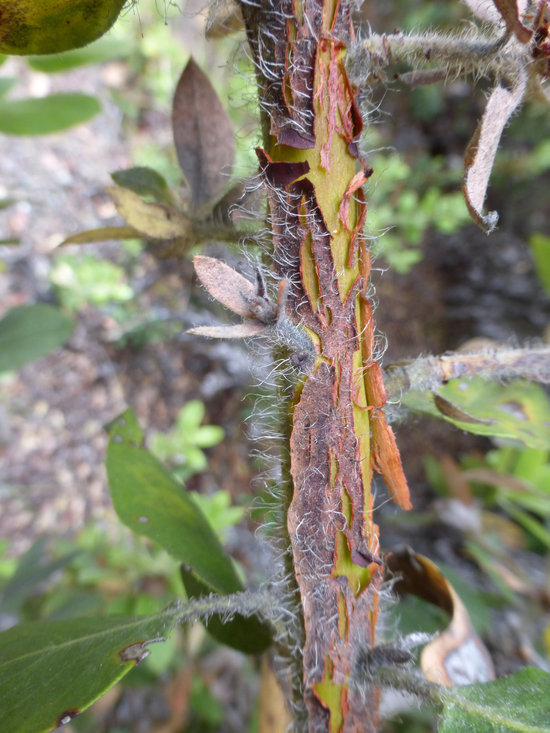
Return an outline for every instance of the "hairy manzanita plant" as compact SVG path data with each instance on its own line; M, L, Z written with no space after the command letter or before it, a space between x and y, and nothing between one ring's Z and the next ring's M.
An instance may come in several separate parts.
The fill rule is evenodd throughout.
M11 731L45 730L69 720L145 655L146 639L157 640L178 621L201 617L214 637L251 654L275 648L278 680L288 702L293 731L377 731L381 690L386 686L399 688L443 709L440 730L550 730L550 677L539 670L525 670L510 680L494 681L493 664L456 592L430 560L410 550L389 552L375 522L373 475L381 474L392 500L405 512L414 508L386 405L415 391L432 394L432 409L445 419L474 432L498 434L494 409L489 417L444 388L453 377L479 377L500 381L521 378L550 383L549 350L543 347L428 357L383 369L374 323L369 243L363 231L367 215L365 184L373 172L359 145L365 121L356 99L367 96L369 87L392 77L391 64L407 62L414 68L398 77L410 86L466 75L491 77L495 85L466 154L464 192L473 220L487 232L496 226L496 214L482 211L495 153L505 125L527 95L549 96L544 82L549 72L548 3L511 0L468 0L467 5L485 24L455 36L435 33L379 35L354 27L352 0L241 0L241 4L212 15L209 33L213 38L244 24L257 83L263 141L256 151L259 169L248 185L234 184L225 193L222 172L229 174L235 158L231 125L208 79L192 59L184 70L174 98L173 125L178 158L187 183L187 197L180 201L158 176L145 169L117 172L110 196L129 226L94 230L70 237L67 244L140 234L165 245L163 254L181 255L199 241L215 238L255 242L263 252L249 278L214 257L196 255L195 272L210 295L243 320L232 325L198 325L190 332L205 337L262 339L271 346L277 375L276 394L280 463L275 486L274 572L260 591L247 591L196 504L143 446L143 434L130 410L111 425L107 469L114 505L121 519L136 532L161 543L182 565L182 577L190 600L142 620L94 621L94 637L108 659L100 680L87 695L71 676L53 690L54 703L25 720L28 695L34 695L25 660L37 658L37 673L64 663L67 643L81 656L91 643L83 624L49 627L56 643L48 643L48 625L4 632L0 687ZM435 639L419 634L380 643L376 625L386 597L411 592L447 611L451 619L448 629ZM252 188L263 190L269 211L261 235L238 231L233 219ZM533 398L522 403L514 399L529 419L544 421ZM423 644L419 672L412 669L413 649Z

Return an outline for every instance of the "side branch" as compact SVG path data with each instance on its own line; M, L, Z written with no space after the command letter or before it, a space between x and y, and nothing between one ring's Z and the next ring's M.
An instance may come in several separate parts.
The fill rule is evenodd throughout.
M479 376L490 380L523 379L550 384L550 346L531 349L515 349L481 353L452 353L437 357L428 357L405 363L390 364L385 370L385 386L389 401L397 399L406 392L432 390L446 383L449 379Z
M383 71L392 64L407 63L418 69L428 64L437 66L426 77L426 72L417 71L403 75L404 80L409 80L413 83L420 83L425 78L427 83L465 75L472 75L476 77L492 76L512 82L516 78L521 61L525 54L524 48L515 43L508 43L509 35L498 38L484 36L480 34L459 36L439 33L431 33L408 35L401 33L392 34L373 34L349 50L347 64L351 82L358 86L388 79ZM419 80L414 82L416 74Z

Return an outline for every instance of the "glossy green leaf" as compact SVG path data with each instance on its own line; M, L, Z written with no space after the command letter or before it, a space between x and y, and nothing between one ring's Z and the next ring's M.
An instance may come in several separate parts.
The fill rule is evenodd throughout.
M29 55L34 54L49 54L83 46L90 43L105 33L115 21L126 0L54 0L0 0L0 16L2 20L0 27L0 52L7 54Z
M467 380L459 379L450 380L448 384L438 389L438 394L449 404L456 406L458 410L468 417L468 421L454 419L448 410L443 414L437 407L430 392L413 392L403 396L402 401L408 408L445 419L466 431L476 434L517 440L532 448L546 449L550 448L550 402L546 393L539 385L523 381L516 381L505 384L484 381L481 377Z
M524 733L539 733L550 732L550 675L537 668L525 668L511 676L488 683L454 688L444 693L444 712L438 729L439 733L453 733L466 730L470 733L504 733L510 731L520 731Z
M128 56L132 51L132 45L124 42L120 38L103 37L95 42L83 47L48 55L29 56L26 62L35 70L47 73L63 72L67 70L85 65L104 62Z
M168 184L162 175L155 170L151 168L143 166L137 166L129 169L116 171L110 174L116 184L124 188L128 189L141 196L152 196L157 202L169 204L173 203L173 199Z
M69 338L75 326L74 319L55 307L43 304L33 304L14 307L0 321L0 372L15 370L28 362L43 356L66 342Z
M0 101L0 132L5 134L30 136L55 133L84 122L93 117L101 111L101 103L94 97L80 93L60 93L38 98L31 98L13 101Z
M203 622L209 633L218 641L244 653L255 654L265 651L273 642L273 630L270 624L255 616L245 617L237 613L228 621L218 614L213 614L208 621ZM181 573L186 592L189 598L196 598L207 595L211 592L210 588L195 577L195 575L186 568L182 566Z
M157 542L178 560L191 567L198 577L213 590L223 594L241 590L241 584L230 559L224 552L219 541L207 520L187 492L157 460L146 450L131 444L122 436L115 433L111 435L108 447L106 465L111 496L119 518L136 533L144 535Z
M147 645L166 636L177 619L177 613L172 609L152 617L100 616L54 621L42 621L19 625L0 633L0 718L3 731L11 733L40 733L52 730L75 717L111 687L150 652Z

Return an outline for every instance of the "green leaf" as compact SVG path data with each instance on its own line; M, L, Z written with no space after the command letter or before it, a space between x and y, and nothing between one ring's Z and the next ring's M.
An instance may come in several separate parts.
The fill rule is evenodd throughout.
M16 77L4 77L0 79L0 97L4 96L14 87L18 80Z
M242 652L249 654L256 654L264 651L273 643L273 631L271 625L256 616L246 617L236 613L232 619L228 621L218 614L213 614L208 621L203 622L209 633L218 641ZM190 570L182 566L181 573L186 592L189 598L198 598L209 594L212 590L199 580L195 576Z
M0 372L15 370L28 362L41 357L65 343L71 335L75 325L74 319L53 306L40 304L18 306L12 309L0 320Z
M192 436L194 445L201 448L206 448L214 446L220 443L225 438L225 431L220 426L212 425L207 425L197 428L195 434Z
M116 240L123 240L140 238L142 235L135 228L128 226L111 226L109 227L101 227L79 232L66 238L59 246L63 246L73 244L83 244L101 241Z
M121 435L113 434L108 445L106 465L109 484L114 506L121 521L136 533L144 535L157 542L179 561L189 565L201 580L217 592L228 593L241 590L241 584L230 559L224 552L218 539L203 514L185 490L147 450L128 444Z
M169 204L173 203L173 197L166 181L162 175L155 170L151 168L143 166L137 166L132 168L113 172L111 176L115 182L122 187L130 190L141 196L151 196L160 203L164 203Z
M0 132L9 135L25 135L29 136L49 134L61 131L89 120L101 111L101 103L94 97L80 93L59 93L39 98L31 98L13 101L0 101Z
M488 683L454 688L443 693L444 712L438 729L439 733L454 733L466 730L470 733L503 733L507 731L520 731L524 733L543 733L550 730L550 675L537 668L525 668L511 676Z
M177 422L179 429L183 431L190 430L195 430L205 417L205 408L203 403L199 400L191 400L185 404L180 411Z
M130 445L141 446L144 438L144 433L140 426L134 411L129 408L112 420L105 428L112 439L116 439Z
M1 53L22 55L55 53L87 45L104 34L114 23L126 0L54 0L16 0L0 0L0 14L2 18L0 29L0 49Z
M79 549L52 560L47 557L45 540L41 538L36 541L27 552L20 559L15 573L0 593L0 601L2 612L10 612L17 611L26 600L36 591L38 585L58 570L68 565L80 552Z
M128 56L133 50L132 45L124 42L119 38L104 37L95 42L83 47L49 55L27 56L27 63L35 70L47 73L63 72L80 66L108 61Z
M42 621L20 625L0 633L0 699L2 730L11 733L40 733L50 731L73 718L94 702L149 653L147 645L168 633L177 619L175 610L169 610L152 617L98 616L57 621Z
M544 390L538 385L524 381L514 381L504 385L494 382L488 382L478 377L467 380L454 379L438 389L438 394L448 403L457 407L461 412L469 417L471 421L454 419L448 412L442 414L435 404L431 393L412 392L403 396L402 402L410 409L422 412L445 419L465 431L481 435L517 440L532 448L545 449L550 448L550 402Z

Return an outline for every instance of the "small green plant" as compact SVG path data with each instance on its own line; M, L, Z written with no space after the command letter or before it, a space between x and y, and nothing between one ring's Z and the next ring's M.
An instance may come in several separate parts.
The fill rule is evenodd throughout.
M133 298L133 291L127 280L124 269L120 266L91 254L81 253L79 255L61 254L57 256L50 274L50 279L60 304L71 310L77 310L86 305L104 306L114 302L125 302Z
M223 440L224 432L221 427L213 425L201 425L205 414L204 404L198 400L192 400L184 405L179 412L175 425L168 433L155 432L151 434L149 441L151 452L162 461L170 466L173 474L180 480L184 480L197 473L207 470L208 461L203 449L212 447L218 444Z
M545 450L516 445L499 447L489 451L482 459L474 455L465 457L461 462L462 478L471 488L472 496L476 498L484 509L505 514L519 525L525 534L525 538L533 550L545 552L550 551L550 452Z
M414 190L410 189L408 182L413 174L411 167L397 154L376 153L372 159L372 166L376 172L371 179L369 188L372 213L369 217L368 233L374 237L380 235L375 244L375 250L388 265L400 274L406 273L424 257L420 245L429 226L444 234L450 234L471 221L462 194L455 190L444 192L443 187L460 181L460 171L446 172L443 159L423 158L415 162L415 173L418 184Z

